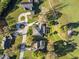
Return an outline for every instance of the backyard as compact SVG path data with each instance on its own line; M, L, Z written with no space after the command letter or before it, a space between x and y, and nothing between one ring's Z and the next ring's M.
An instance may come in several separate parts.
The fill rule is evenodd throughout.
M60 0L61 3L66 4L68 5L64 7L59 11L63 14L58 20L59 24L57 27L58 28L54 27L58 30L59 29L58 26L60 27L60 26L64 25L68 23L72 23L79 22L79 7L78 9L79 3L78 4L79 1L77 0ZM65 56L59 57L59 59L70 59L75 57L79 57L78 53L79 55L79 48L78 48L74 51L69 53ZM78 41L79 43L79 33L78 36L74 36L70 39L74 39L74 42L77 43L78 47L79 45ZM79 26L78 24L76 28L73 28L73 30L79 31ZM56 38L52 37L55 41ZM61 35L62 38L61 39L64 37ZM63 32L59 33L62 34L62 33ZM75 24L74 23L74 25L75 25ZM65 33L64 32L64 34L65 34ZM55 37L56 37L56 36L55 35ZM59 39L60 39L61 38L59 38ZM58 38L57 38L57 39L58 39Z

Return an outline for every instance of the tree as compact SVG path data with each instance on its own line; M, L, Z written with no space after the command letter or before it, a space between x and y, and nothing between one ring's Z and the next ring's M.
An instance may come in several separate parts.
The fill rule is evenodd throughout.
M10 1L11 0L2 0L4 1L0 2L0 16L3 11L7 6Z
M63 56L70 52L73 52L76 48L77 44L76 46L76 43L67 41L61 40L54 42L54 51L57 55L58 56Z
M61 18L62 13L54 9L51 10L50 9L46 15L48 20L52 21L53 20L57 20L60 16Z
M71 59L79 59L79 57L74 57Z
M46 16L48 20L52 21L53 20L54 21L61 17L62 15L62 13L60 11L61 9L67 6L67 4L59 3L61 4L57 4L50 9L45 15Z
M3 49L0 49L0 55L3 55L4 51Z

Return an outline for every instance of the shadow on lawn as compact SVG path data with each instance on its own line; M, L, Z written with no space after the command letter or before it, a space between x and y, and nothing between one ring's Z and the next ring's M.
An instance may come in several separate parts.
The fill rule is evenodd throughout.
M62 14L59 10L63 9L65 7L69 5L67 4L59 3L61 4L58 4L55 6L50 10L46 13L47 19L49 19L51 22L53 20L54 21L59 19L62 15Z
M74 58L70 58L73 59L79 59L79 57L72 57Z
M71 29L79 27L79 22L74 22L76 23L71 23L67 24L68 28L72 28Z
M18 7L19 9L19 7L15 5L21 1L22 0L11 0L7 6L3 11L1 15L1 17L6 17L8 14L10 12L17 9Z
M6 29L2 29L8 25L6 21L3 17L0 17L0 33L4 34L4 30Z
M79 35L79 31L74 31L70 34L75 36Z
M57 56L61 57L59 56L63 56L69 53L69 52L73 52L76 48L77 44L73 42L60 40L55 42L54 43L54 51L57 55Z
M78 28L79 26L79 22L74 22L76 23L69 23L67 24L62 26L62 28L65 26L66 26L70 29Z
M63 8L68 6L70 4L59 3L61 4L56 4L58 5L54 6L55 10L59 10L63 9Z
M61 17L62 15L62 13L58 11L54 10L50 10L46 15L48 20L52 21L53 20L54 21Z

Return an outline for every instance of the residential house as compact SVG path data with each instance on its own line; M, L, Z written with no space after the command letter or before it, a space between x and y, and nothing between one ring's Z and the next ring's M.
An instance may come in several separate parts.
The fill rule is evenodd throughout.
M10 59L10 57L6 54L5 54L1 56L0 59Z
M6 36L5 40L6 39L4 42L4 48L7 49L11 47L11 41L12 37L10 36Z
M44 40L36 40L38 41L34 41L32 44L32 48L34 49L34 51L40 50L41 51L46 51L47 47L46 48L47 42Z
M26 9L27 10L31 10L32 12L33 3L31 2L21 2L22 7Z
M33 28L33 36L37 35L35 36L39 35L37 36L43 36L48 33L50 32L50 28L47 26L45 25L47 24L43 24L39 23L38 25L33 26L32 30Z
M40 11L39 6L40 0L31 0L28 2L21 2L22 7L27 10L29 10L33 13L31 14L35 14Z

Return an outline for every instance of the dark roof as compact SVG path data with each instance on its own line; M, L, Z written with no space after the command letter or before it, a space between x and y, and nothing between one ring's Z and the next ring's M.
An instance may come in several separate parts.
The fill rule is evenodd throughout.
M21 5L27 10L32 10L33 4L30 2L21 2Z
M46 44L47 44L45 40L39 40L41 41L37 41L32 44L37 44L37 48L35 49L39 50L37 49L42 50L46 49Z
M14 33L9 36L6 36L5 38L6 40L4 42L4 48L7 49L11 47L12 47L12 46L15 42L16 36L15 35L17 34Z
M4 43L4 48L7 49L11 47L11 39L7 38L6 37L6 41Z
M32 10L34 7L34 3L36 7L36 3L37 5L39 2L39 0L30 0L30 2L21 2L21 3L25 9L30 10Z

